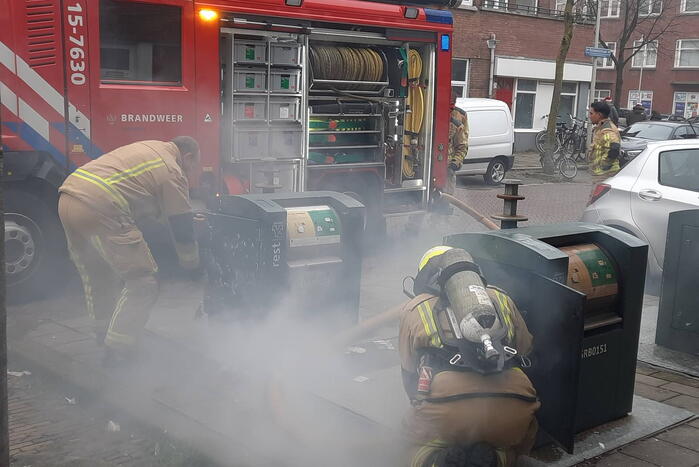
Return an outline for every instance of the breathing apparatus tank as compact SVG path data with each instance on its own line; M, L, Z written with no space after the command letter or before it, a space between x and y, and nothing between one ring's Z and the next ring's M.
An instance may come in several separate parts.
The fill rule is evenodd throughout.
M416 294L427 292L440 296L440 304L437 308L436 313L446 313L454 339L449 337L437 327L443 342L451 355L447 360L451 366L487 373L502 371L506 361L516 355L516 350L503 344L509 332L499 308L494 305L485 287L485 281L478 266L474 263L471 255L464 250L446 247L436 247L427 252L420 263L420 269L415 279L414 290Z

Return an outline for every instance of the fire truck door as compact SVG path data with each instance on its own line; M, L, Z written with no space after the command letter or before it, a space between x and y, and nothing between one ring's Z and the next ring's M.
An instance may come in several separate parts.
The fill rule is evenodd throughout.
M193 3L185 0L162 0L152 3L118 0L102 0L94 7L100 10L90 15L97 19L90 34L92 60L90 74L92 78L91 91L92 130L93 140L104 152L135 141L147 139L169 140L175 136L194 134L194 16Z

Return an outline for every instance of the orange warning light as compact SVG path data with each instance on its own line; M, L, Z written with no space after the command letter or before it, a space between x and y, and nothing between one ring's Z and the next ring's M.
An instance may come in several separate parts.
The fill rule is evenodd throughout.
M208 9L203 9L199 11L199 16L202 20L207 21L212 21L217 19L218 18L218 14L219 13L214 10Z

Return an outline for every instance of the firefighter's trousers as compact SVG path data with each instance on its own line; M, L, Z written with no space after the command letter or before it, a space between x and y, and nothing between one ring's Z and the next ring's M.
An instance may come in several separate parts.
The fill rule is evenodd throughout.
M476 394L480 396L435 403L423 401L416 404L405 421L405 428L416 446L411 467L431 467L434 452L452 445L468 446L480 442L486 443L496 449L500 466L514 466L518 456L528 454L535 441L538 426L534 415L540 406L539 402L521 400L516 398L499 396L494 394L511 394L534 398L536 394L528 378L518 369L511 369L499 374L484 376L469 372L444 371L436 375L432 383L433 390L430 397L442 397L457 394Z
M155 275L157 267L141 232L130 218L116 215L109 217L99 210L66 194L61 194L59 201L59 215L65 231L71 256L82 280L88 314L94 319L97 333L106 334L104 340L106 346L119 351L131 350L135 347L148 320L150 310L158 297L158 285Z

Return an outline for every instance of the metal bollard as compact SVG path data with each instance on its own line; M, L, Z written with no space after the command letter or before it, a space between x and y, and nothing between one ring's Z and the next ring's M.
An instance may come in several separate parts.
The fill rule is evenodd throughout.
M497 197L504 200L503 215L492 215L491 217L496 220L499 220L501 224L501 229L508 229L517 228L518 222L528 221L528 217L517 214L517 202L526 198L518 194L518 186L522 183L520 180L512 179L505 179L503 182L505 186L505 194L498 194Z

